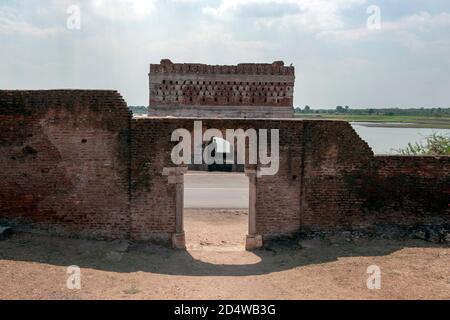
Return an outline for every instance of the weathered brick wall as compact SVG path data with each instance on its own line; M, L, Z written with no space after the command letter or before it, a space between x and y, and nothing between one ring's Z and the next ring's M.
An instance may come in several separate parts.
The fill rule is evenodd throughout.
M438 224L449 223L449 179L450 157L422 157L376 156L347 122L288 119L226 119L150 118L133 119L120 95L114 91L53 90L49 91L0 91L0 219L64 234L90 237L129 238L136 240L168 240L175 231L176 196L175 187L162 172L164 167L174 167L169 156L175 143L170 141L172 132L179 127L193 132L194 120L202 120L204 130L214 127L224 133L226 129L280 129L280 167L277 175L257 177L256 232L265 237L315 231L324 232L342 230L401 227L417 224Z
M203 131L210 128L219 129L224 134L226 129L278 129L280 134L280 167L277 175L257 177L256 232L267 237L292 234L299 232L365 229L380 226L399 226L415 223L434 223L448 219L448 176L449 157L443 157L439 159L423 157L374 157L373 152L348 123L339 121L259 120L229 119L202 119ZM175 185L167 185L167 177L162 176L162 171L165 166L171 167L170 152L175 143L170 141L170 134L179 127L193 132L194 119L154 118L133 120L133 162L132 185L136 185L132 198L133 220L140 234L154 230L167 236L175 231ZM143 170L147 165L152 171Z
M348 182L349 177L363 178L370 166L373 156L373 152L366 143L356 133L348 123L339 121L306 121L304 127L304 155L302 187L300 203L301 209L301 230L323 230L337 228L347 228L352 226L354 219L359 218L362 198L353 191L359 186L353 181Z
M175 166L171 163L170 154L172 148L176 143L170 141L171 133L178 128L183 128L193 132L195 119L150 118L152 119L134 119L132 125L132 207L133 233L138 239L155 238L168 238L175 229L175 186L167 184L167 177L162 175L163 168ZM225 139L225 129L232 129L280 129L280 169L278 174L274 176L263 176L257 180L256 227L259 234L279 234L292 233L298 231L300 219L299 197L300 193L300 159L302 152L302 135L303 127L301 121L292 121L288 122L273 120L213 119L201 119L204 131L210 128L222 130Z
M66 234L81 236L114 238L128 236L129 228L129 207L128 203L129 191L129 160L128 135L131 116L121 96L115 91L62 90L40 91L2 91L0 98L0 219Z
M149 76L150 89L149 116L201 117L276 118L293 117L294 66L287 67L281 61L270 64L240 64L236 66L214 66L202 64L189 64L173 63L167 59L158 64L151 64Z
M301 230L307 232L313 231L364 230L377 232L396 228L400 230L415 224L437 224L450 223L449 206L450 200L449 193L450 177L449 173L450 157L439 157L374 156L366 143L357 137L350 125L340 122L321 122L305 123L305 158L301 202Z
M301 218L300 207L300 200L302 169L302 160L304 156L303 135L304 127L304 123L300 121L258 121L258 128L279 129L280 137L280 153L279 170L276 175L264 175L258 178L256 182L257 193L256 212L256 232L266 237L279 235L290 234L298 232L300 225Z
M175 232L175 224L176 196L174 184L168 184L168 177L163 175L163 167L172 167L170 155L173 144L170 140L171 134L177 127L177 122L161 119L133 119L131 126L131 213L132 220L131 233L132 240L169 240L171 235Z
M361 211L372 226L397 225L401 227L417 224L438 224L450 223L450 157L402 156L376 156L372 167L364 178L362 187L359 191L363 201Z

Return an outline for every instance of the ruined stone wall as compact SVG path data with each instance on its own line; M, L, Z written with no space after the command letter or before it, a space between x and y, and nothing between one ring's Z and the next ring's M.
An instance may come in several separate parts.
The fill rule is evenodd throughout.
M41 229L46 229L57 233L98 238L128 237L130 223L128 202L129 192L129 152L128 143L129 123L131 116L121 96L115 91L61 90L39 91L2 91L0 98L0 220Z
M150 116L201 117L267 118L284 118L293 116L294 67L286 67L283 62L275 62L271 64L240 64L236 66L214 66L202 64L175 64L167 60L162 60L160 64L151 64L149 76L150 90L149 114Z

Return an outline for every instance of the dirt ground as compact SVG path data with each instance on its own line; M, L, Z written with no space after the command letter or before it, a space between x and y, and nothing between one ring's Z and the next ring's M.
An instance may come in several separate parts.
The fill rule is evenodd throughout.
M248 209L185 209L185 222L186 244L189 251L197 250L222 251L245 251L245 240L248 228ZM212 232L205 232L209 230Z
M267 248L247 253L243 247L246 230L247 219L246 210L191 210L186 210L185 225L188 251L176 251L163 246L144 244L130 244L118 241L95 241L54 237L45 235L17 234L0 243L0 299L450 299L450 248L431 244L418 240L395 241L391 240L361 240L351 242L308 240L296 245L282 243L270 244ZM67 266L76 265L81 268L81 290L69 290L66 285L67 277ZM367 268L372 265L381 267L381 290L368 290L366 283L368 277Z

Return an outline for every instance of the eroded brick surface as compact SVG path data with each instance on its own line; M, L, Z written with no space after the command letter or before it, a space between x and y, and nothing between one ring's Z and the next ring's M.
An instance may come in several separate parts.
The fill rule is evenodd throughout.
M38 228L49 229L59 233L92 237L128 237L129 229L128 179L129 163L128 136L131 116L121 96L116 91L79 91L53 90L51 91L0 91L0 219L6 219L11 222L27 222Z
M172 132L179 127L193 132L195 118L148 118L132 119L124 101L116 91L53 90L48 91L0 91L0 220L17 225L47 230L61 234L95 238L129 238L135 240L168 240L175 231L176 193L174 184L168 184L168 177L163 175L163 168L174 166L169 155L176 142L170 142ZM280 129L280 169L276 175L257 178L256 231L266 237L294 234L300 232L327 232L337 230L365 230L373 228L409 227L417 224L449 224L450 157L422 157L376 156L347 122L334 121L283 119L220 119L202 118L203 129L216 128L223 132L227 129Z

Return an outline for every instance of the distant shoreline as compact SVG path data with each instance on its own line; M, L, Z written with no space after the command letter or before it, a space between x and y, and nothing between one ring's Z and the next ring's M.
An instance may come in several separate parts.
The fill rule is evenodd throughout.
M329 114L331 115L323 114L303 114L296 113L295 118L330 120L342 120L368 127L413 128L421 128L444 129L450 129L450 118L444 117L432 117L410 116L404 116L364 115L341 115Z
M309 114L297 113L293 116L296 118L303 119L330 120L341 120L368 127L402 128L420 128L443 129L450 129L450 117L439 117L417 116L398 116L376 115L357 115L351 114L347 115L335 114L322 114L324 113L317 114L313 113ZM147 114L134 113L133 117L146 117Z
M447 128L444 124L444 126L435 126L435 124L419 123L397 123L391 122L393 123L385 122L379 122L375 121L371 122L369 121L365 122L359 121L348 121L352 124L359 125L367 127L374 127L395 128L420 128L441 129L450 129L450 124Z

